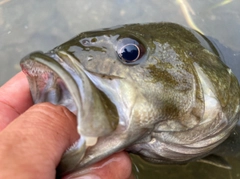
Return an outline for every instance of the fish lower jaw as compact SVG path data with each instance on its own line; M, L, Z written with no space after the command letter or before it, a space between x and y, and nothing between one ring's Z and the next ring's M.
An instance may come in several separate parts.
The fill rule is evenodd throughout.
M62 158L58 167L59 169L60 167L60 171L64 171L68 172L74 169L81 161L84 157L88 148L96 144L98 138L96 137L87 137L82 135L75 143L67 149L62 157Z

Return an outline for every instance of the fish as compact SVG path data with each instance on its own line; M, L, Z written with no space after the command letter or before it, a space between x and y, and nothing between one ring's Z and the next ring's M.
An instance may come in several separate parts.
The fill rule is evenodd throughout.
M68 41L47 52L35 51L24 57L20 63L22 70L26 75L29 82L30 89L34 103L49 102L58 105L63 105L76 115L77 124L76 128L81 137L64 154L58 167L58 172L63 175L78 171L103 159L114 153L124 150L138 155L147 161L160 164L183 164L201 159L211 154L211 152L227 139L234 129L239 119L240 89L239 82L229 67L225 65L223 57L214 44L207 37L192 29L184 27L178 24L167 22L135 24L123 25L91 31L81 33Z

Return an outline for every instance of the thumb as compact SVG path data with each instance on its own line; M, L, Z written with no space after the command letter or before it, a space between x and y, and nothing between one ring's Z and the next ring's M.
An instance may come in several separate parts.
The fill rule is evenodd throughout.
M63 106L58 106L48 103L43 103L41 104L34 105L8 125L0 134L0 170L1 168L0 178L15 178L17 174L18 178L47 178L51 179L55 178L55 169L59 162L63 153L72 143L78 139L78 136L76 128L76 119L74 115Z

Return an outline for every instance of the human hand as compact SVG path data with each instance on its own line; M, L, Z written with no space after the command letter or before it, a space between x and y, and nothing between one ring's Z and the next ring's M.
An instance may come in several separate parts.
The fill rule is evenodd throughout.
M27 80L24 74L20 72L0 88L0 178L30 178L38 179L36 178L54 179L56 176L56 168L65 150L73 143L77 140L78 136L76 129L76 120L74 115L64 107L60 106L56 106L49 103L45 103L33 105ZM114 179L124 179L129 178L131 171L131 163L128 155L124 152L119 152L102 161L97 163L92 166L81 171L80 176L89 179L95 178ZM64 177L68 179L71 175Z

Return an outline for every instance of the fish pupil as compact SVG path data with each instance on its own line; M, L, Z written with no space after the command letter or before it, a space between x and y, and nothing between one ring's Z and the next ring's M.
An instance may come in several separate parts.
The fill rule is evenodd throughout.
M124 46L120 49L119 54L120 58L121 58L127 62L131 62L135 61L139 58L140 52L140 50L137 45L133 44L128 44Z

